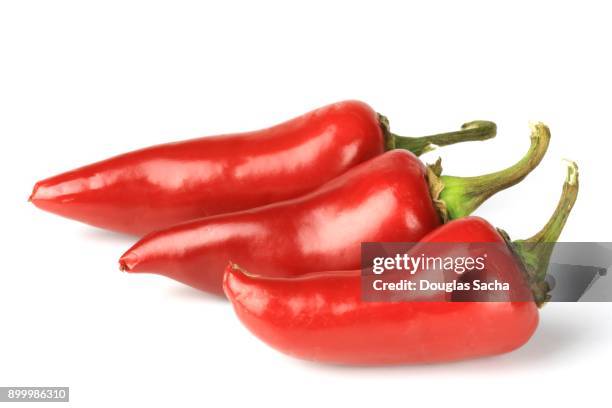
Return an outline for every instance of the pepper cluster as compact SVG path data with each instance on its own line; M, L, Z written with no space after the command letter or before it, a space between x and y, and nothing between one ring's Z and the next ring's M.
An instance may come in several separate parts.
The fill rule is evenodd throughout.
M467 122L457 131L420 137L404 137L391 132L388 120L360 101L345 101L326 106L265 130L201 138L145 148L66 172L36 183L30 199L38 208L99 227L143 237L119 258L120 269L129 272L150 272L162 274L198 289L227 296L240 320L256 335L279 350L295 356L316 361L353 364L389 364L446 361L508 352L527 342L538 323L538 308L549 298L545 276L551 252L539 244L556 242L578 194L577 165L571 163L558 207L545 227L530 239L515 241L480 217L469 216L490 196L523 180L541 161L550 143L550 130L541 123L533 125L528 152L511 167L478 177L443 176L440 162L426 166L417 156L438 146L495 137L496 124L486 121ZM452 293L433 295L425 301L365 302L361 295L361 246L363 242L417 242L414 254L422 254L427 243L496 243L502 245L495 262L480 272L479 281L495 280L514 283L511 290L530 294L522 300L458 301Z

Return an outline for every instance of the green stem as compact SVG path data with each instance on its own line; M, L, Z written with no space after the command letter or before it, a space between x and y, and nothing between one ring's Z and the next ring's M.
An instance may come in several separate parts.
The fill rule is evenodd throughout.
M520 182L539 164L547 150L550 139L550 132L547 126L541 123L532 125L531 142L529 150L521 160L512 166L500 171L480 176L470 177L439 176L441 169L433 168L429 175L429 180L434 200L444 218L454 219L469 215L491 196Z
M540 231L530 238L522 240L517 240L512 242L513 249L523 262L527 274L527 278L537 303L539 307L549 299L548 293L550 289L545 279L553 250L577 198L579 187L578 168L575 162L569 162L566 180L564 184L561 197L553 214L546 224Z
M444 146L469 141L481 141L493 138L496 134L496 124L489 121L474 121L463 124L461 130L419 137L409 137L396 135L390 131L388 119L384 116L379 114L379 121L385 135L386 147L387 150L398 148L408 150L418 156L434 149L438 146Z

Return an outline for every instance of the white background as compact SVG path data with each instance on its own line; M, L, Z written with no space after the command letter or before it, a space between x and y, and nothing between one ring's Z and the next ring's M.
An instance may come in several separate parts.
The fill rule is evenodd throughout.
M516 238L532 235L555 208L565 171L560 158L577 159L581 170L581 195L561 239L568 241L610 241L608 176L611 141L611 14L604 2L516 2L430 1L415 5L397 1L217 2L138 2L2 1L0 8L0 163L1 169L0 386L70 385L72 406L112 406L118 401L127 406L324 406L409 405L524 406L593 403L609 398L609 367L612 360L612 304L550 304L542 310L540 327L527 346L509 355L451 364L386 368L345 368L301 362L277 353L250 335L236 319L228 303L158 276L121 274L115 261L134 238L101 231L42 212L26 202L33 183L41 178L121 152L161 142L223 132L249 130L271 125L326 103L349 98L362 99L389 117L395 132L414 135L455 128L468 119L496 120L500 132L494 141L445 148L424 157L429 162L442 155L447 175L473 175L501 168L517 160L528 147L528 120L540 120L550 125L553 136L547 159L523 184L492 199L477 211Z

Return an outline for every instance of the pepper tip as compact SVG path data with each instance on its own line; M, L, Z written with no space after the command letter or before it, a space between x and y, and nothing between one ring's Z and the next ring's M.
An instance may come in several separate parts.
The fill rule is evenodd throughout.
M133 272L133 268L138 264L138 256L132 252L128 252L121 256L119 260L119 267L120 271L125 272Z
M37 194L39 187L39 183L36 183L33 188L31 193L28 198L28 202L32 202L33 203Z

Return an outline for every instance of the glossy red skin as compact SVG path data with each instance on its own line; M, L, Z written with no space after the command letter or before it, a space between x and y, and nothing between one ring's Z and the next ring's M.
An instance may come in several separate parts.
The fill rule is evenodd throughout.
M322 270L352 269L360 266L360 242L373 241L417 241L441 223L432 202L425 176L425 167L417 157L405 150L392 150L357 166L305 196L242 212L219 215L190 222L150 234L138 242L122 256L120 262L122 269L132 272L152 272L162 274L199 289L222 295L223 272L228 261L236 262L254 273L270 276L282 276L287 273L298 274Z
M376 112L365 103L357 101L345 101L326 106L271 128L245 133L202 138L155 146L121 155L58 175L38 182L30 198L35 205L44 210L102 228L139 235L192 219L251 208L303 195L358 164L384 152L385 142Z
M365 302L361 300L361 271L321 272L294 278L267 278L248 275L229 265L224 280L224 289L238 316L248 329L266 343L282 352L299 358L321 362L360 365L377 365L444 362L500 354L516 349L528 341L538 325L538 309L533 301L509 302L447 302L443 301L383 302ZM503 242L502 238L489 223L479 218L469 217L446 224L424 238L423 242ZM511 280L523 280L520 266L509 250L506 254L508 263L514 263L516 268L494 272Z

